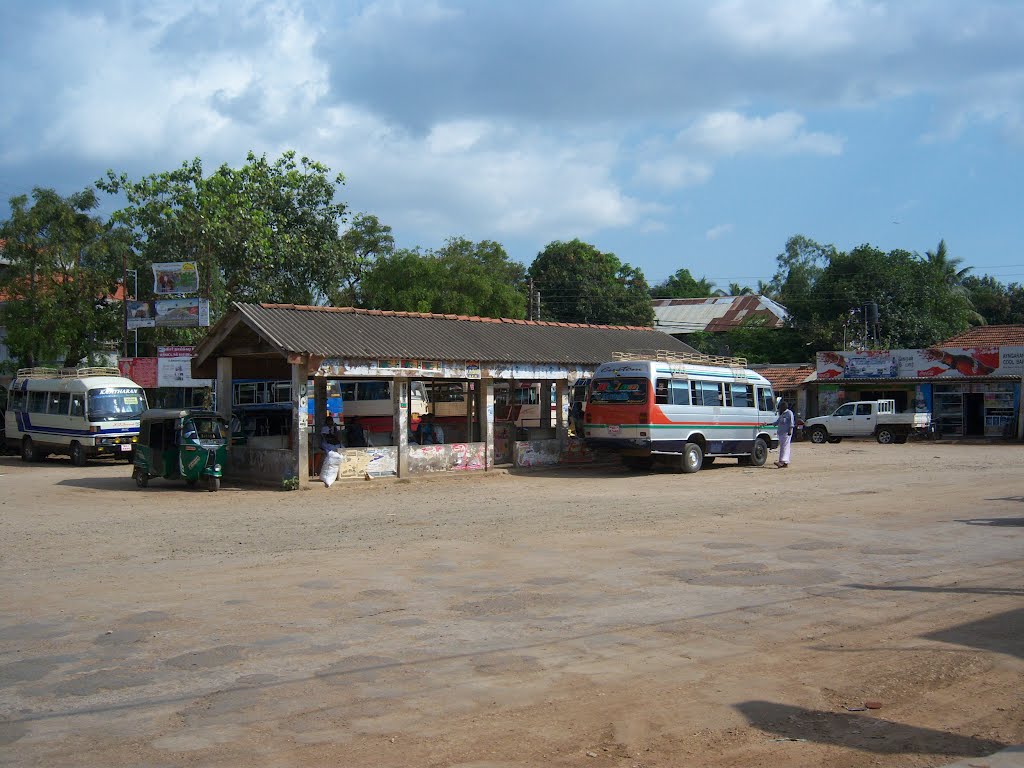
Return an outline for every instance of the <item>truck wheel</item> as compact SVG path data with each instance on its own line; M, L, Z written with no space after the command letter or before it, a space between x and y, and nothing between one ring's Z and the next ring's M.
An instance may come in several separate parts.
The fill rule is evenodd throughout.
M703 464L704 458L703 451L699 444L691 442L685 445L679 460L679 465L681 473L694 473L700 470Z
M75 441L71 443L70 450L70 458L73 465L78 467L85 466L87 460L84 449L79 442Z
M891 429L883 427L877 430L876 435L877 442L880 444L892 444L895 440L895 434Z
M822 426L815 426L810 433L810 441L815 444L824 444L828 438L828 434L826 428Z

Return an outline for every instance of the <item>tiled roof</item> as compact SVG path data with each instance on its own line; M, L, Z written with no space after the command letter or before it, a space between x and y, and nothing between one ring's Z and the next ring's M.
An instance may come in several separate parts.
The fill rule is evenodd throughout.
M767 328L778 328L783 326L787 315L785 308L768 298L755 295L725 297L666 299L653 299L652 304L655 315L655 327L668 333L682 334L700 331L721 332L733 329L753 317L761 318Z
M214 326L196 349L196 358L207 359L222 340L231 333L230 324L240 321L282 354L302 353L331 358L369 359L382 358L408 358L445 361L477 360L490 362L594 365L614 359L616 352L653 352L657 349L691 353L694 349L665 333L645 327L627 326L604 326L419 313L308 306L235 304L233 310Z
M771 382L773 389L778 391L796 389L815 373L815 366L810 364L804 365L780 366L751 366L755 371L763 376Z
M945 340L938 346L945 347L956 347L960 348L980 346L1024 346L1024 325L994 325L973 327L967 331Z

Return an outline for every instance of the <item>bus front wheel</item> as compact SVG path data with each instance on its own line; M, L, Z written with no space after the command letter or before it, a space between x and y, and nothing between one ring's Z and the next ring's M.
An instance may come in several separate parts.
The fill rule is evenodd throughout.
M71 443L70 450L70 457L71 461L74 466L85 466L87 459L84 449L79 442L75 441Z

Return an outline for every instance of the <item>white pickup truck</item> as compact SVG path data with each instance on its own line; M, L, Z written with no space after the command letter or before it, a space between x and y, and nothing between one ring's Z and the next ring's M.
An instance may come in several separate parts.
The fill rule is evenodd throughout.
M905 443L911 434L928 432L931 425L931 413L896 413L894 400L884 399L875 401L861 401L844 403L830 415L813 418L806 421L804 431L813 443L838 442L845 437L860 437L873 436L882 444Z

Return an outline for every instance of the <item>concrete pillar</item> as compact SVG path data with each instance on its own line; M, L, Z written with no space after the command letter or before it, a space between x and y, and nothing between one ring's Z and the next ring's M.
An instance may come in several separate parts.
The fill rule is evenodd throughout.
M540 381L539 396L540 427L549 429L555 426L552 422L551 404L552 398L552 389L554 382L546 380L541 382Z
M556 428L556 437L562 446L566 444L568 437L568 419L570 390L567 381L563 380L558 380L555 384Z
M314 390L313 394L314 398L314 434L320 436L322 428L326 420L327 410L327 379L322 376L318 376L313 379L314 385Z
M292 441L295 475L298 479L299 488L304 489L310 487L309 474L309 442L307 433L308 411L308 400L307 383L308 377L307 362L305 360L291 364L292 412Z
M477 411L479 415L480 435L480 441L485 444L485 469L488 470L494 467L494 417L495 413L494 396L494 386L493 379L484 376L477 385L478 406Z
M393 442L397 449L397 476L401 478L409 475L409 461L408 457L409 443L409 380L402 378L392 378L392 388L393 426L392 431L394 438Z
M233 393L232 380L232 357L217 357L217 413L230 422L231 418Z

